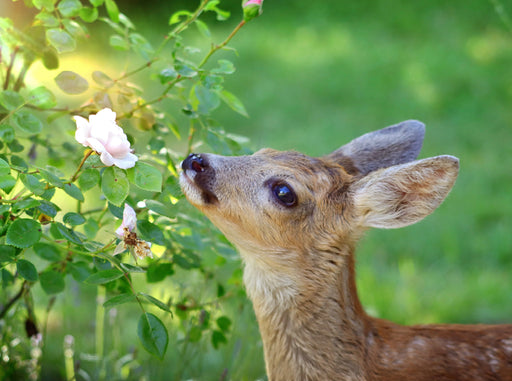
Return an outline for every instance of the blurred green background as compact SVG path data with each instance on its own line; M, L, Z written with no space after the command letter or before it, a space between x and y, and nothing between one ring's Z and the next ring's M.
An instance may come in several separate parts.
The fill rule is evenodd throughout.
M251 148L294 149L312 155L326 154L361 134L407 119L419 119L428 126L421 158L448 153L461 159L460 175L454 189L445 202L432 216L414 226L392 231L370 231L359 245L357 256L358 288L364 307L373 315L405 324L432 323L491 323L512 322L512 26L512 4L507 0L452 1L426 0L405 2L397 0L327 1L286 1L265 0L263 15L245 27L232 43L239 53L225 52L221 54L233 61L238 70L226 80L226 87L244 102L250 117L244 118L225 107L216 111L215 116L228 132L248 136ZM264 379L265 375L260 339L250 303L236 300L221 306L234 317L233 332L228 344L216 351L210 348L193 348L201 357L183 365L171 341L166 357L162 363L143 352L139 358L147 372L139 377L145 380L169 380L170 369L182 368L180 377L202 380L247 380ZM51 365L52 361L62 361L62 337L71 332L81 349L93 346L90 310L95 308L73 294L59 300L59 313L55 315L53 355L48 355L43 370L44 379L59 379ZM166 33L169 14L182 7L193 8L196 1L137 1L119 1L120 7L138 26L141 33L156 40ZM118 337L111 349L120 353L136 345L136 314L131 322L129 308L122 306L116 319L124 325L114 327L108 335ZM221 6L232 11L231 19L213 29L216 41L221 41L241 17L240 1L221 1ZM116 51L106 53L111 67L116 65ZM188 287L206 287L185 278ZM91 46L91 52L102 53Z

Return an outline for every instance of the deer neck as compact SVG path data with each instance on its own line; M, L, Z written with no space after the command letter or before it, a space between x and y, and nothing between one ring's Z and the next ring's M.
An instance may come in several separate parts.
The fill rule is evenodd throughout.
M298 379L302 380L319 379L363 380L361 362L366 316L361 306L356 292L353 253L352 248L346 248L316 252L306 256L295 253L265 253L260 256L242 252L245 262L244 279L249 297L252 299L263 342L268 376L271 381ZM322 259L317 263L304 263L304 266L290 265L299 258L307 258ZM280 260L270 265L260 258L267 258L273 255Z

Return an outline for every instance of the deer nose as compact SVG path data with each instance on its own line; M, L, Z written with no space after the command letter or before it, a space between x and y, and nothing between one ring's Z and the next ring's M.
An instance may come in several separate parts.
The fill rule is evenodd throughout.
M200 172L204 172L207 167L207 165L204 159L198 154L191 153L188 156L182 163L181 166L183 170L192 170L198 173Z

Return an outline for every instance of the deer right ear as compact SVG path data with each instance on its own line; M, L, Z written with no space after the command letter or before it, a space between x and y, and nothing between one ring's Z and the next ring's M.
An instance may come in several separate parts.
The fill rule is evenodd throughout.
M351 172L351 167L355 166L357 172L363 174L367 174L380 168L384 168L412 161L416 159L421 149L425 132L425 127L423 123L415 120L409 120L398 124L379 130L365 134L353 140L327 156L328 159L335 161L339 163L346 168L349 173ZM351 163L347 163L347 158L349 158Z
M412 224L422 219L431 213L441 204L452 188L458 174L459 163L458 159L452 156L438 156L378 170L369 174L355 182L352 187L354 197L355 215L359 217L361 226L383 228L397 228Z

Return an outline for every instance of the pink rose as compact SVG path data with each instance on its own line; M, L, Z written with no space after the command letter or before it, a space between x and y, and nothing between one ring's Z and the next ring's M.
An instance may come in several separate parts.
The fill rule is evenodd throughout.
M128 139L122 128L116 124L116 113L108 108L104 108L95 115L90 115L88 120L80 116L73 116L77 126L75 134L75 139L84 146L89 147L98 153L102 162L108 166L116 165L118 168L127 169L133 167L138 159L137 156L132 153Z

